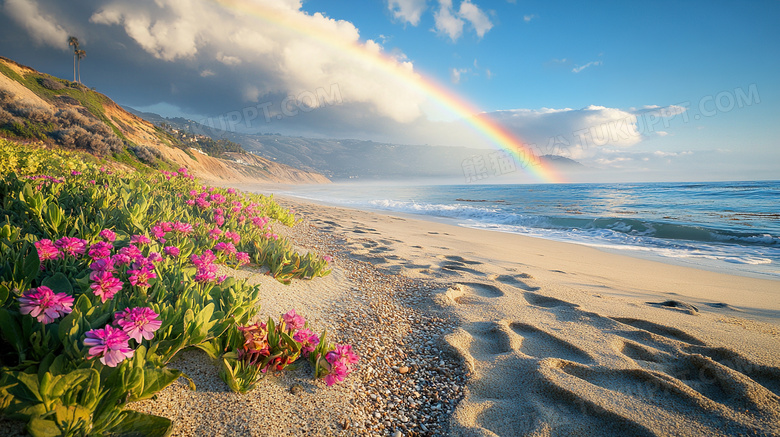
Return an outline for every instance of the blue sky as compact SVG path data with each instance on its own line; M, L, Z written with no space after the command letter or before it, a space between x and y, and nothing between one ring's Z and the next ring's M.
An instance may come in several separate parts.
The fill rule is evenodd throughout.
M780 113L780 25L780 1L731 2L579 2L455 0L311 0L239 0L274 7L313 26L331 27L338 37L364 44L379 43L384 51L449 87L542 152L549 151L576 159L597 170L601 180L780 179L777 118ZM268 119L239 120L231 129L340 138L361 138L409 144L460 145L487 149L491 144L465 128L453 115L432 107L424 98L386 79L345 54L320 46L318 42L228 9L219 3L201 0L139 0L130 6L118 1L86 0L67 5L55 0L0 0L0 54L59 77L72 76L68 45L60 42L63 35L77 34L88 54L81 68L84 81L124 105L205 120L223 119L263 105L278 109ZM286 97L328 90L333 101L289 117L277 112Z

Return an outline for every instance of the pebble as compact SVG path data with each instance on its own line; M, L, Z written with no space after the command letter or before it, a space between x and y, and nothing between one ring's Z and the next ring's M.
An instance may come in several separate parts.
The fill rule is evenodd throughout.
M296 395L304 391L303 386L299 384L293 384L290 388L290 392L294 395Z
M408 373L410 369L409 367L405 366L401 366L398 370L399 373L404 374Z

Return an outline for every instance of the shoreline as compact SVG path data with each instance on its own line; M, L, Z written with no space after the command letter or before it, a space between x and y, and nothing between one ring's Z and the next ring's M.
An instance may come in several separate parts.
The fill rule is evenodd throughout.
M591 247L606 252L647 260L708 271L752 278L780 281L780 271L776 267L779 260L772 258L761 260L749 258L743 259L736 255L732 257L722 254L717 255L705 253L679 253L670 255L666 249L653 246L627 246L621 243L608 240L593 240L586 237L579 239L553 234L530 235L500 228L501 225L486 223L469 223L468 219L453 218L429 214L417 214L413 212L401 211L363 205L357 206L334 203L316 198L306 196L304 192L300 192L301 186L262 184L258 186L248 185L244 188L250 190L258 188L281 191L281 196L304 202L311 202L326 206L341 207L376 213L381 215L394 214L420 220L437 222L478 229L524 236ZM682 239L679 244L687 244Z
M273 197L285 206L293 208L297 204L349 212L357 218L374 217L399 218L415 224L420 229L430 229L428 235L418 234L415 238L430 239L437 228L445 228L444 236L461 235L460 241L471 240L482 243L478 250L481 256L490 251L489 245L494 242L499 247L508 242L540 252L538 257L528 256L520 251L513 251L523 264L546 269L555 273L557 260L542 260L543 257L559 256L562 262L572 264L571 275L591 277L593 283L586 284L581 281L570 281L559 276L552 278L545 274L544 278L552 282L561 281L587 290L620 296L627 295L650 298L667 296L671 299L687 299L701 309L707 309L720 315L753 318L758 321L780 325L780 301L777 294L780 280L741 275L701 268L663 259L631 255L620 251L601 248L579 243L567 242L458 225L454 219L380 210L368 210L335 205L291 196L282 196ZM590 270L601 270L597 264L606 264L606 274L593 275ZM614 279L623 276L624 281L607 286L605 278ZM406 269L395 266L392 270L411 273ZM377 224L383 221L372 218L368 218ZM501 256L510 255L505 249ZM665 281L658 276L674 279ZM732 290L743 290L736 294ZM634 278L624 278L627 274ZM500 261L509 264L507 260Z

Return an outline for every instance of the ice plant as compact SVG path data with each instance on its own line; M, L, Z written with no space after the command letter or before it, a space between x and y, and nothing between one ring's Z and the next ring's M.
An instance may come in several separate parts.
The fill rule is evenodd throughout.
M91 263L89 267L94 272L112 272L116 271L114 264L115 263L114 258L101 258L103 259L98 259Z
M100 259L110 257L113 246L110 242L98 242L91 245L89 249L88 254L91 258L96 259Z
M239 326L238 328L242 333L244 337L244 342L238 353L238 358L249 364L256 364L260 362L262 358L270 355L267 325L264 323L256 323L256 324L245 326Z
M309 353L315 350L316 347L319 343L319 337L310 330L309 328L299 330L294 334L293 339L297 342L301 344L301 351L304 356L308 356Z
M359 358L352 350L352 345L336 345L334 350L331 351L326 354L326 360L330 367L328 375L325 376L326 385L330 386L338 382L343 381L345 377L354 370L354 363L358 362Z
M143 339L150 340L154 337L154 332L160 328L162 323L158 318L159 315L150 308L144 307L127 308L123 311L115 313L115 318L116 322L129 337L140 343Z
M168 246L164 247L164 252L167 256L174 257L178 257L180 253L180 249L178 247L174 246Z
M305 327L305 318L297 314L294 309L281 316L286 326L288 332L292 333L296 331Z
M104 303L111 298L122 289L123 284L119 279L114 277L110 271L95 271L90 274L90 278L93 282L90 286L94 294L100 298L102 303Z
M153 270L146 266L136 269L132 269L127 271L130 275L128 278L129 282L134 286L145 288L149 287L150 285L148 281L157 277L156 273Z
M237 250L233 244L234 243L226 242L219 242L214 246L214 250L218 252L222 252L228 255L236 254Z
M42 262L48 260L58 259L60 256L60 251L51 240L47 239L43 239L34 243L34 244L38 252L39 260Z
M77 257L84 254L86 250L86 246L87 242L85 240L74 237L62 237L53 244L58 248L66 255Z
M134 352L130 347L128 342L130 337L121 329L107 325L101 329L94 329L85 333L86 337L84 341L84 345L90 347L87 358L92 359L96 357L100 357L100 362L110 367L115 367L124 360L133 356Z
M130 240L130 244L134 244L143 245L151 243L150 239L147 236L143 235L133 235Z
M99 234L99 236L109 242L114 242L116 239L116 235L112 230L108 229L103 229Z
M64 293L55 293L49 288L45 286L39 286L41 287L29 289L18 298L21 314L29 314L43 324L47 324L52 322L60 317L70 313L72 309L74 298Z
M250 261L250 257L248 253L244 252L240 252L236 253L236 260L239 266L241 265L248 264Z
M201 256L193 255L191 256L191 260L196 267L196 274L194 278L196 282L210 282L217 279L216 273L218 268L213 262L217 260L212 251L206 249Z

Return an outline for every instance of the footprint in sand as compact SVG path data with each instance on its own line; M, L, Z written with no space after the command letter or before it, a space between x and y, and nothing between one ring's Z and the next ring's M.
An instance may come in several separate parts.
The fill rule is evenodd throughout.
M530 304L541 307L546 308L556 308L571 309L576 308L579 306L562 300L547 296L535 293L527 293L523 296Z
M702 341L690 335L679 329L658 324L648 321L630 318L612 318L612 320L631 326L641 331L646 331L650 333L680 342L689 343L689 344L703 346L704 344Z
M508 275L500 275L495 277L494 280L509 285L522 289L526 291L536 291L540 289L540 287L527 285L527 283L517 278L521 278L528 279L533 278L527 274L521 274L516 276Z
M509 325L512 330L523 338L521 345L519 349L523 354L536 358L555 358L587 364L594 362L589 354L572 343L557 337L536 327L523 323L515 322Z
M458 283L448 289L446 293L447 296L456 303L461 304L477 304L482 303L482 298L495 298L503 296L504 292L494 285L468 282Z
M446 259L453 262L458 263L471 265L475 265L484 264L481 262L477 261L467 260L460 256L454 255L450 255L452 256L445 256Z
M780 405L780 400L763 387L748 378L741 377L737 372L730 371L700 355L692 355L689 360L673 359L674 366L669 373L655 370L594 368L570 363L558 363L557 368L564 373L580 380L586 384L564 379L555 383L566 387L576 396L587 398L605 410L614 412L620 415L631 414L636 422L659 433L659 423L652 417L665 416L669 422L677 420L688 420L699 422L701 435L722 435L719 431L728 430L728 435L756 435L756 425L762 421L771 422L775 417L773 413ZM757 413L749 418L742 416L747 408Z
M466 267L458 263L448 263L441 266L442 270L449 273L457 273L459 272L470 273L476 276L485 276L484 273L477 270Z
M519 339L510 332L505 324L494 322L476 322L463 328L474 338L468 350L473 357L480 360L488 358L492 355L496 355L509 352L516 348L519 344Z
M676 328L631 318L614 318L618 322L634 327L636 331L621 331L616 333L627 339L631 338L636 341L626 340L620 352L633 360L640 367L665 375L689 388L702 396L736 410L762 408L759 404L773 397L780 408L780 368L756 364L734 351L721 347L715 348L706 346L702 341Z

